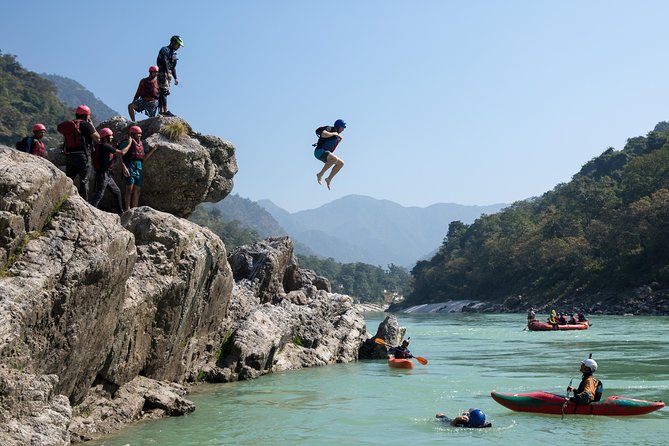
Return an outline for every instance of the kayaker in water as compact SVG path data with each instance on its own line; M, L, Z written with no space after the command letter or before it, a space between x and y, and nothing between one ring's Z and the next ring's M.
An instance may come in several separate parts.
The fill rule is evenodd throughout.
M589 404L592 402L600 400L603 388L602 384L598 379L594 378L593 373L597 370L598 366L595 360L590 358L582 360L580 367L580 370L583 375L581 382L577 388L572 387L571 385L567 387L567 393L574 391L574 395L568 399L578 404Z
M484 412L479 409L472 408L462 414L452 419L448 418L444 413L438 413L434 416L441 421L447 422L452 426L456 427L479 428L485 428L493 426L490 422L486 422L486 417Z
M410 342L408 337L407 339L403 340L401 345L397 347L389 347L389 354L393 355L396 359L406 359L414 357L408 349Z

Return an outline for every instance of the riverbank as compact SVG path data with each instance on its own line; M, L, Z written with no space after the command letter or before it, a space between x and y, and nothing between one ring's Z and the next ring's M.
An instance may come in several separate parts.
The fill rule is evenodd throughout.
M484 313L488 314L501 313L523 313L530 307L534 307L537 313L550 313L553 308L559 311L581 310L590 315L626 315L665 316L669 315L669 289L660 287L657 283L638 287L634 289L616 292L610 291L604 291L591 295L582 295L566 298L560 298L545 300L523 296L511 296L500 302L490 302L475 300L454 300L435 303L408 306L404 305L392 305L386 310L390 312L415 313Z

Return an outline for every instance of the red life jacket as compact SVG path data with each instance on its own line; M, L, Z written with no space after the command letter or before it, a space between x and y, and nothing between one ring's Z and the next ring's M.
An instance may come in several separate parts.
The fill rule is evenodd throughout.
M138 142L133 139L130 148L127 153L127 158L131 160L136 160L143 161L144 155L144 149L141 140Z
M156 100L158 96L158 87L157 78L152 79L149 77L142 79L142 85L140 93L142 99L146 101L152 100Z
M64 135L64 144L65 152L82 151L86 151L86 146L80 130L80 125L83 120L81 119L73 119L75 120L65 121L57 125L57 131Z
M38 157L44 158L45 144L40 140L35 138L33 141L33 145L32 149L30 153Z

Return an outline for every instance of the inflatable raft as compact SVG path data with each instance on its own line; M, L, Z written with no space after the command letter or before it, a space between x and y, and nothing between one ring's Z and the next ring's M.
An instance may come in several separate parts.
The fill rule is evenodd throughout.
M663 408L666 404L661 401L649 401L617 396L610 396L604 400L587 405L577 404L569 400L565 406L566 396L541 391L519 394L504 394L492 391L491 396L496 402L514 411L561 415L586 415L619 416L643 415Z
M388 361L389 368L390 367L395 368L412 369L413 367L413 362L411 359L397 358L393 357L395 356L389 356Z
M565 324L553 325L546 322L542 322L537 320L533 320L528 323L527 328L531 331L544 331L567 330L584 330L589 328L589 323L586 321L581 323L573 324Z

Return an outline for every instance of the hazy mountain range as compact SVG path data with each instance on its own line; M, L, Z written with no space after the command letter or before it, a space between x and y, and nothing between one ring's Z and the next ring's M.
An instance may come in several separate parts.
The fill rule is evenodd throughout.
M471 223L482 214L493 214L508 205L498 204L486 206L471 206L448 203L440 203L425 207L405 207L394 202L357 195L349 195L315 209L290 213L268 200L252 201L233 195L216 204L225 220L236 219L259 232L262 237L286 234L291 236L295 241L321 257L331 257L342 263L362 262L385 267L391 263L401 266L412 267L416 261L427 257L437 249L446 235L449 223L454 220ZM275 220L276 225L258 209L264 209Z

